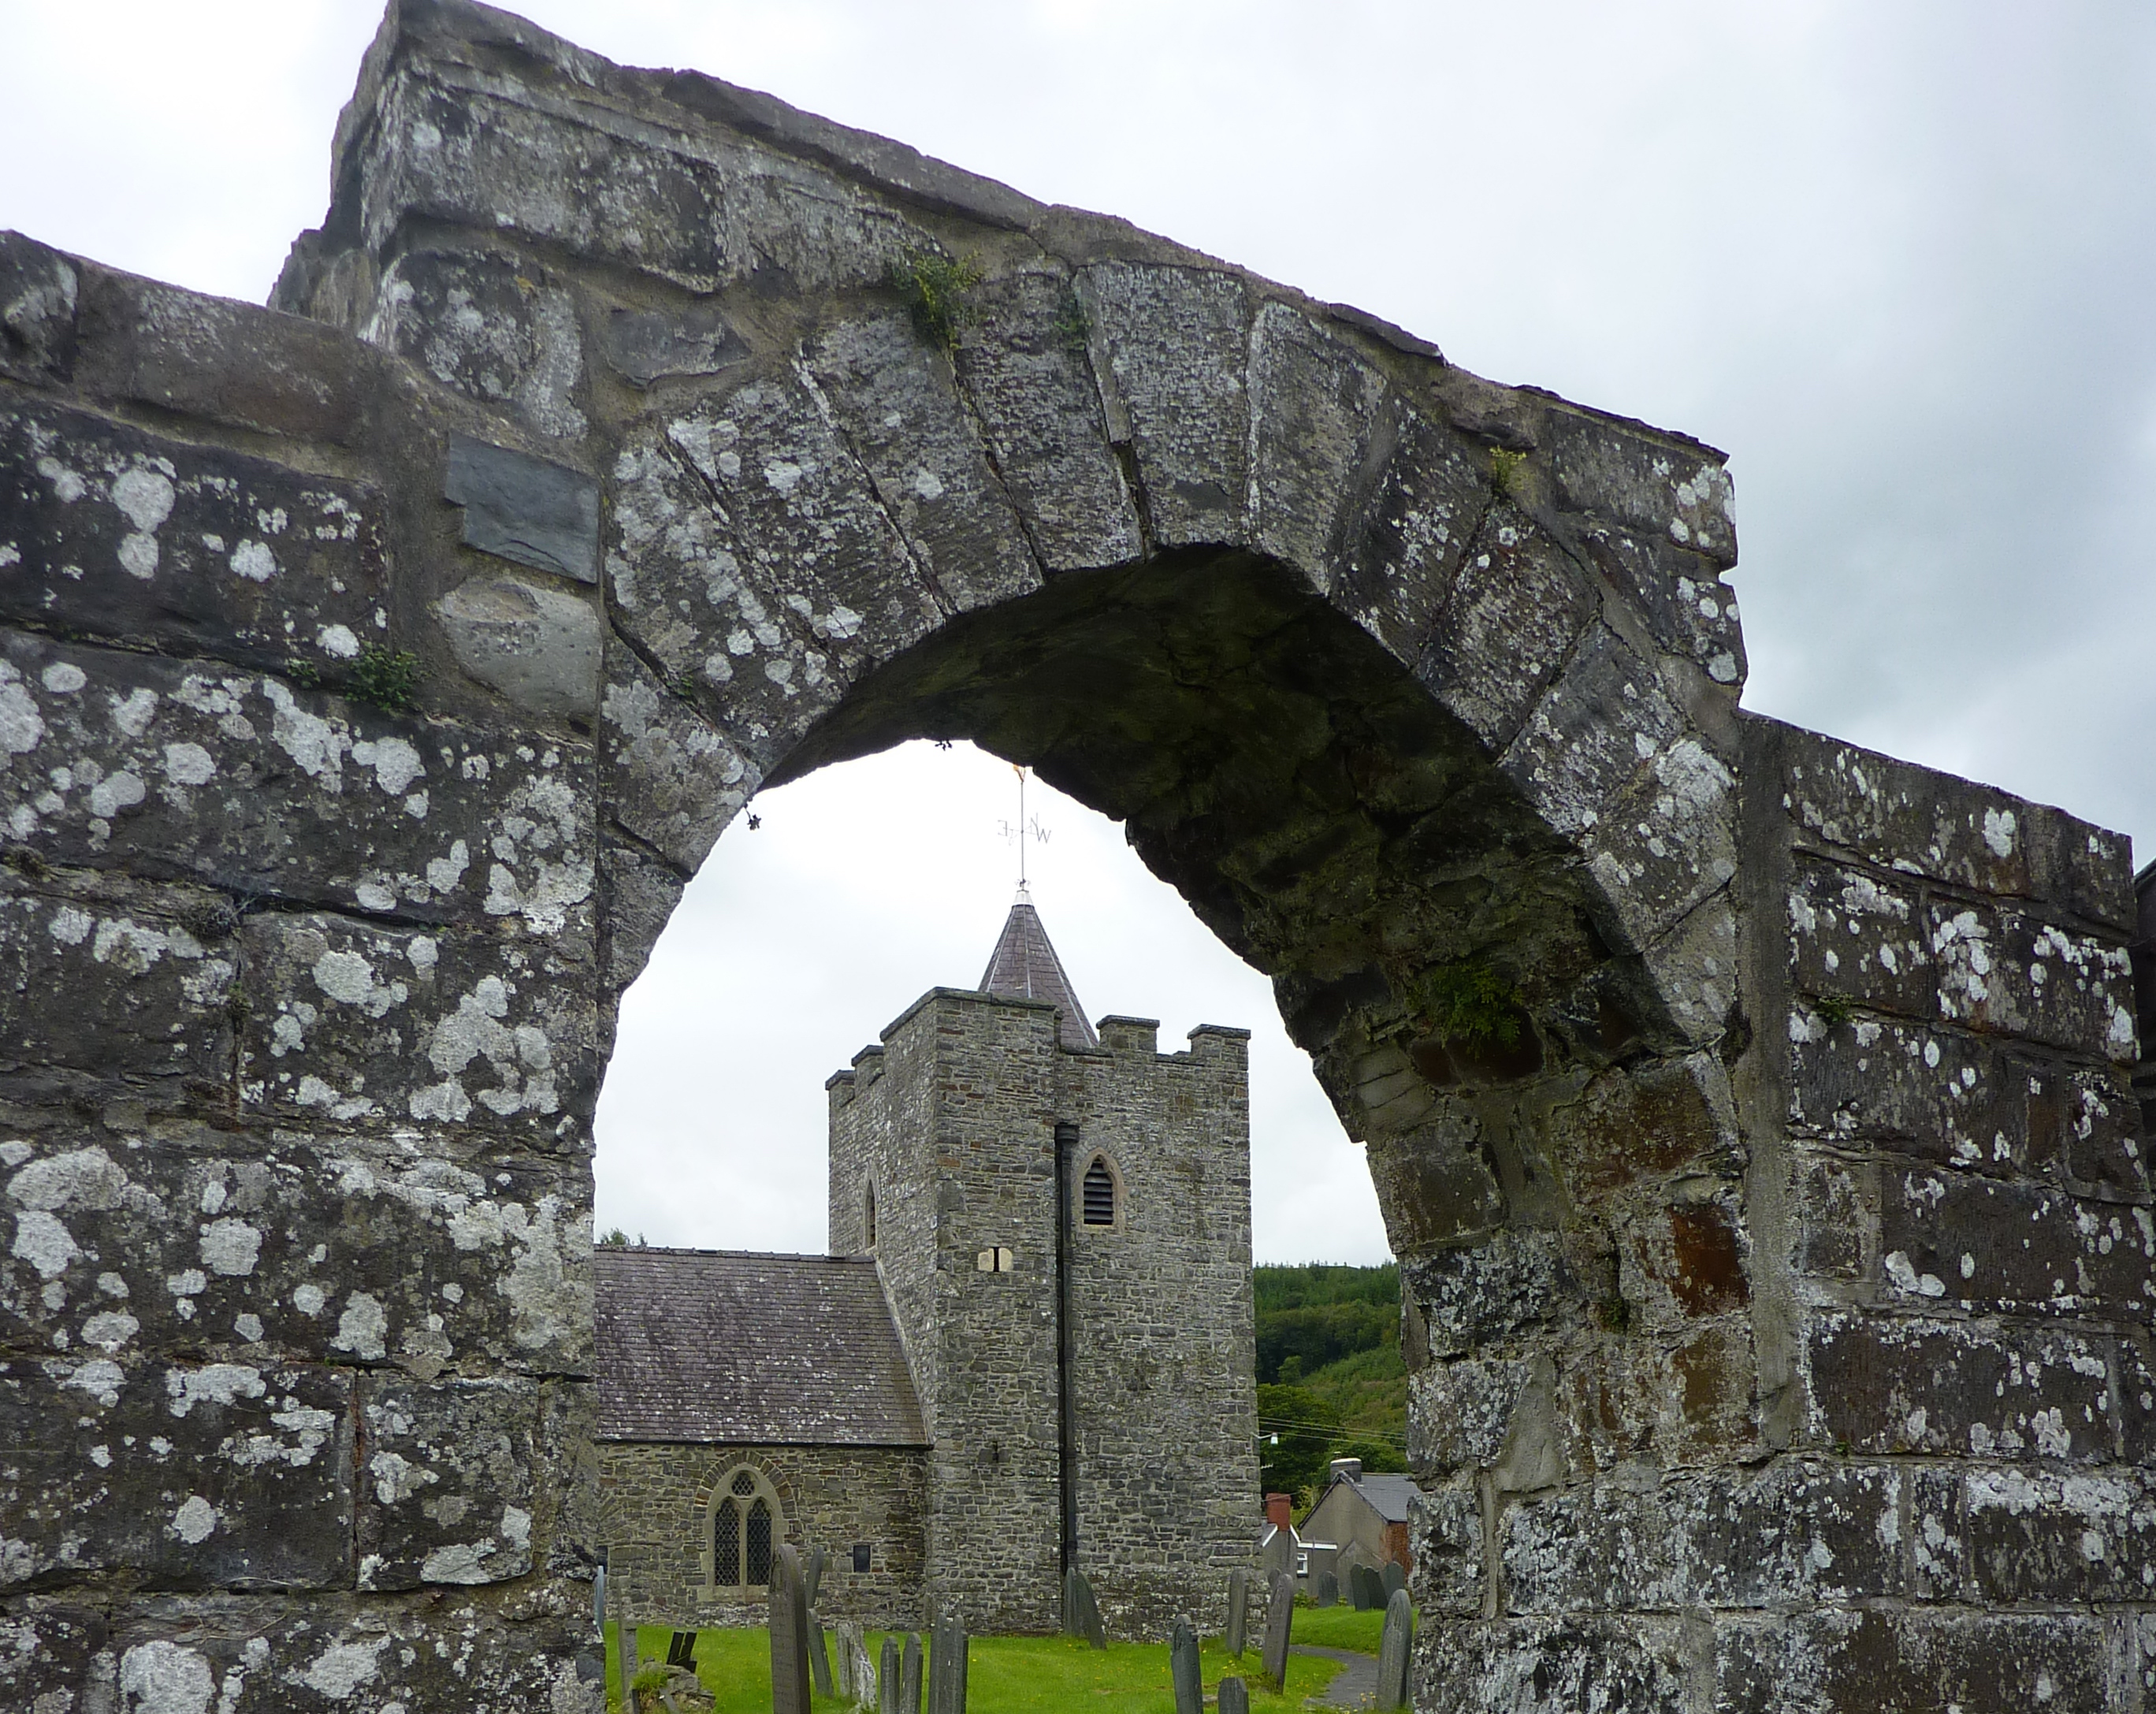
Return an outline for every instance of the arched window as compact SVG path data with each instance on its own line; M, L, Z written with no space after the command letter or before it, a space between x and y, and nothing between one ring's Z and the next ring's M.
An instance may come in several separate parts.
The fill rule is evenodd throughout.
M873 1250L876 1243L876 1202L874 1183L872 1180L865 1182L864 1197L864 1219L865 1248Z
M1115 1178L1104 1157L1096 1154L1086 1173L1082 1182L1081 1216L1083 1224L1093 1227L1112 1227L1116 1222L1116 1188Z
M715 1586L747 1591L768 1585L776 1544L784 1538L783 1516L774 1487L762 1472L746 1465L736 1468L721 1481L712 1514L709 1580Z

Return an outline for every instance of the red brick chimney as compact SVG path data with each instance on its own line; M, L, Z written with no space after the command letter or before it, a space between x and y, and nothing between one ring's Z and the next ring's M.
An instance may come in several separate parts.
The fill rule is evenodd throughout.
M1282 1531L1291 1529L1292 1496L1286 1493L1269 1493L1265 1496L1265 1521Z

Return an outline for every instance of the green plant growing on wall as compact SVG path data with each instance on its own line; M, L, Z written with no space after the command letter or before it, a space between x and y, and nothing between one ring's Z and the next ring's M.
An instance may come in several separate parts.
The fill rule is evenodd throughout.
M1425 978L1422 988L1423 1007L1438 1034L1446 1040L1468 1045L1494 1044L1506 1048L1520 1040L1520 998L1516 990L1498 973L1481 962L1465 962L1439 967Z
M362 646L351 671L350 684L352 695L390 712L404 713L412 710L418 681L419 666L417 656L408 651L394 650L382 644Z
M981 268L971 257L954 259L926 250L910 250L891 267L891 285L910 307L916 326L921 334L947 350L955 345L958 328L978 320L978 311L966 301L967 296L984 278Z
M1508 499L1517 499L1523 490L1526 453L1493 447L1490 453L1490 479L1492 488L1500 495Z
M1830 1029L1849 1023L1854 1016L1855 1009L1851 1001L1841 995L1815 996L1811 1003L1815 1010Z
M1090 319L1084 305L1074 290L1067 290L1056 316L1051 326L1057 338L1064 346L1075 353L1082 353L1087 349L1091 331Z

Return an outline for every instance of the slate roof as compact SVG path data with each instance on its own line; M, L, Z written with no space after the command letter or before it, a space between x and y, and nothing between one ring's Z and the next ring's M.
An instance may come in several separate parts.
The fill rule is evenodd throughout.
M1412 1478L1405 1474L1368 1472L1358 1478L1340 1478L1370 1504L1386 1523L1400 1523L1408 1521L1409 1498L1415 1491Z
M600 1246L594 1251L599 1439L743 1445L921 1446L928 1443L905 1357L871 1260L654 1248Z
M1004 997L1048 1001L1060 1008L1059 1039L1064 1048L1073 1050L1099 1049L1100 1042L1025 890L1022 887L998 941L979 987L981 991Z

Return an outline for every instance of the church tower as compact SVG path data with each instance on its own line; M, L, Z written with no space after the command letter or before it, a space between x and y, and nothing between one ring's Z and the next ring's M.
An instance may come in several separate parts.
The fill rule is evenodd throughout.
M984 1632L1055 1629L1065 1566L1086 1572L1114 1634L1163 1636L1178 1612L1219 1624L1230 1569L1253 1566L1259 1502L1250 1228L1247 1030L1201 1025L1182 1053L1158 1054L1156 1020L1111 1016L1091 1023L1023 885L977 990L931 989L830 1081L829 1235L833 1254L874 1256L931 1440L926 1578L928 1610Z

